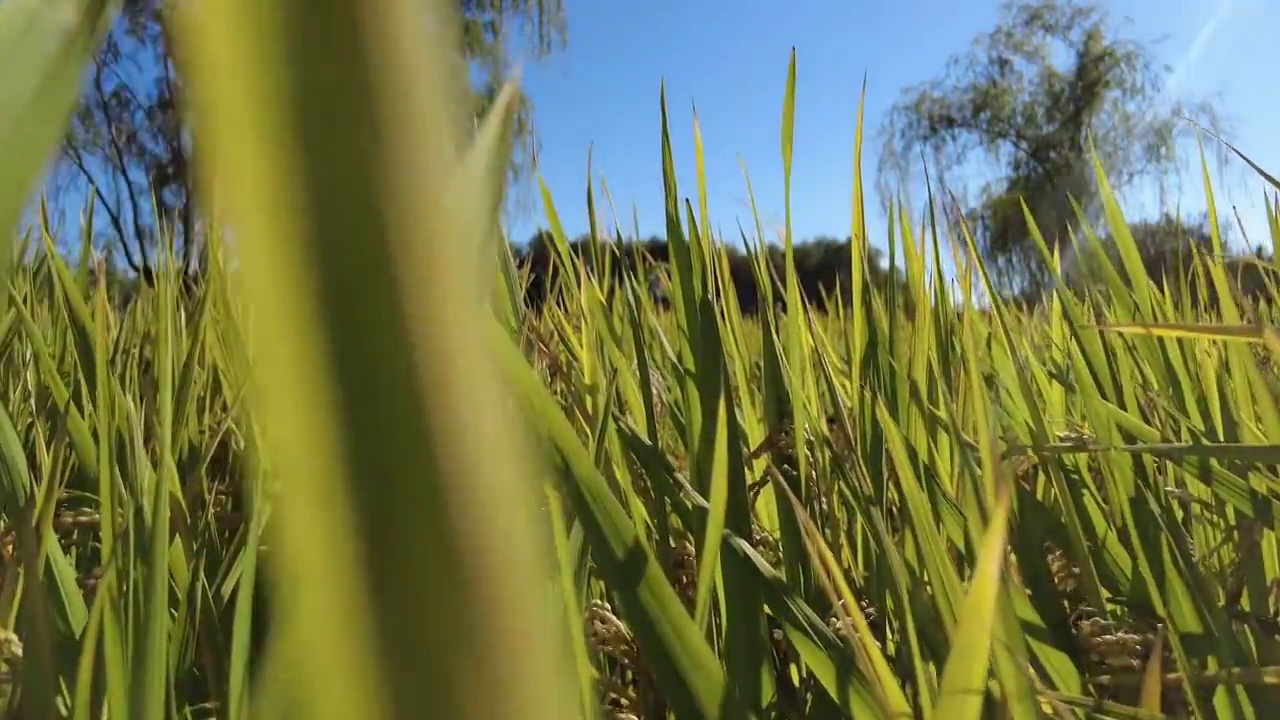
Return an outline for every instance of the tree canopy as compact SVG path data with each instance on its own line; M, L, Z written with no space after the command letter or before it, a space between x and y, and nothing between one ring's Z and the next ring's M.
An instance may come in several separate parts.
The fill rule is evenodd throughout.
M50 178L49 194L78 206L81 199L93 198L95 240L117 251L132 272L147 275L160 231L171 232L187 266L196 260L204 218L195 203L193 157L197 151L193 129L184 111L181 51L170 31L170 10L175 0L126 0L120 15L89 67L79 105ZM471 67L477 115L485 111L508 75L510 53L519 41L538 59L562 47L568 38L562 0L458 0L464 20L461 51ZM515 130L516 146L510 178L520 178L525 171L535 141L531 121L532 105L522 97Z
M903 91L881 128L885 149L879 170L880 190L886 202L895 196L923 156L933 177L958 200L957 216L969 224L986 262L1006 290L1034 290L1044 285L1047 274L1032 242L1019 199L1024 200L1050 247L1068 240L1079 217L1071 199L1092 219L1097 207L1090 141L1113 187L1121 189L1148 178L1163 186L1178 170L1177 142L1195 129L1184 117L1218 129L1223 123L1207 103L1168 96L1170 69L1155 62L1151 45L1125 37L1099 5L1075 0L1006 0L997 27L975 39L967 52L952 56L941 76ZM983 163L995 171L976 183L968 175Z

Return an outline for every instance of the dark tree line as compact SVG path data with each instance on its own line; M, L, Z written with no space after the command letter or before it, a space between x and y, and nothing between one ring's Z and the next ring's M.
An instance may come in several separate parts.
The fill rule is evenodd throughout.
M1187 281L1188 299L1215 307L1218 299L1210 281L1202 284L1189 281L1196 257L1213 258L1215 254L1211 227L1207 218L1203 217L1193 221L1166 214L1154 220L1132 223L1129 229L1146 274L1159 286L1166 281L1177 291L1183 281ZM1269 283L1274 285L1279 279L1273 254L1259 245L1252 248L1238 248L1230 244L1224 228L1222 240L1225 254L1222 258L1239 300L1251 303L1271 298ZM1080 289L1100 288L1105 282L1098 263L1084 256L1076 256L1064 271L1070 286ZM1123 277L1123 267L1118 248L1113 238L1105 237L1103 244L1104 255Z
M834 302L836 293L847 293L851 270L851 244L849 239L840 240L833 237L820 237L795 244L794 251L798 282L802 293L815 308L826 309ZM647 282L655 271L661 275L669 261L669 246L664 238L653 236L648 239L601 243L603 251L611 254L609 265L612 283L620 283L628 272L637 274ZM518 269L529 275L524 298L531 308L541 308L548 298L557 264L554 242L550 232L536 233L524 246L512 247ZM729 273L737 302L743 313L750 315L759 312L761 303L753 260L741 249L730 245L726 250ZM785 277L785 257L782 247L771 245L768 249L768 266L775 281L775 301L782 301L785 295L779 282ZM883 289L890 283L891 274L879 249L873 248L868 262L871 283ZM570 242L571 254L585 259L591 257L590 238L582 237ZM896 282L902 285L905 281L900 269L892 273ZM651 285L651 289L661 303L663 289Z
M1160 287L1167 281L1174 289L1190 277L1196 255L1207 258L1214 256L1211 230L1205 219L1189 219L1166 215L1155 219L1135 222L1129 228L1147 275ZM848 300L851 268L851 240L824 236L796 243L793 250L800 289L809 304L819 311L831 310L838 296ZM601 250L609 254L609 281L616 287L630 273L646 281L657 272L660 277L669 261L669 247L664 238L653 236L647 239L600 243ZM521 246L512 247L517 268L526 275L525 301L532 310L543 307L551 293L557 261L552 234L542 230ZM1228 248L1224 259L1239 299L1255 301L1269 296L1268 283L1280 282L1280 273L1272 267L1273 257L1260 247L1246 250ZM763 309L752 258L738 246L726 247L730 277L737 302L744 315L755 315ZM1103 291L1107 282L1097 263L1081 253L1064 262L1063 277L1068 287L1076 293ZM871 287L885 292L892 284L904 289L906 281L901 266L890 269L884 252L873 246L867 261ZM785 276L784 250L773 244L767 249L776 303L786 299L781 281ZM1045 291L1003 291L1002 298L1023 307L1034 307L1048 296ZM1115 239L1107 234L1100 239L1103 252L1123 278L1124 271ZM587 261L591 258L590 238L582 237L570 242L570 253ZM1211 288L1207 297L1198 297L1191 282L1190 300L1217 304ZM909 311L912 294L903 292L900 296ZM661 288L649 288L661 295Z

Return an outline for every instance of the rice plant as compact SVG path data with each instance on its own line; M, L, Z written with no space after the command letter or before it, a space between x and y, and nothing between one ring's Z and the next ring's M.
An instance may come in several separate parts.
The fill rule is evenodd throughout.
M1060 284L1038 309L1020 309L997 298L970 231L896 210L890 238L906 282L872 284L861 175L861 126L854 128L850 282L822 314L798 285L787 207L784 273L772 272L758 216L734 239L713 236L704 175L687 184L674 165L664 98L661 133L670 279L666 303L654 300L647 268L626 265L616 250L622 231L589 181L590 254L572 251L547 186L541 195L556 247L548 299L533 308L496 222L514 97L509 87L474 133L465 120L462 65L447 53L451 2L220 2L182 8L207 197L231 230L208 240L197 285L162 263L152 282L113 283L88 237L55 237L46 221L16 239L0 275L0 637L2 710L11 717L138 718L355 717L558 718L1256 718L1280 709L1280 557L1276 537L1280 455L1275 284L1261 298L1242 298L1227 264L1206 172L1214 250L1182 278L1148 278L1101 166L1106 228L1084 227L1106 287L1085 295ZM15 226L73 104L78 74L117 6L85 0L0 3L0 222ZM755 315L738 308L724 249L731 241L749 249L760 303ZM793 52L781 99L786 193L800 77ZM1119 264L1100 251L1104 230L1117 239ZM1060 258L1037 233L1043 261L1056 269Z

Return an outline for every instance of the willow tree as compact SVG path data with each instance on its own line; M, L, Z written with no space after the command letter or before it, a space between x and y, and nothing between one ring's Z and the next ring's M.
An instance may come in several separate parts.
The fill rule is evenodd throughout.
M109 246L132 272L146 277L154 260L154 246L162 230L171 232L187 263L193 263L198 249L204 215L196 206L191 163L198 141L185 113L182 52L169 28L174 3L202 0L126 0L120 15L88 68L79 104L46 190L67 210L74 212L91 196L95 201L94 233L100 242ZM462 55L471 66L476 114L484 112L510 71L512 51L522 49L537 60L555 51L566 43L566 24L562 0L458 0L465 20ZM531 130L532 104L524 97L518 116L510 179L523 177L536 139Z
M1196 130L1190 119L1218 129L1222 123L1207 103L1171 97L1167 89L1172 69L1156 62L1150 45L1123 36L1098 5L1072 0L1006 0L995 28L976 38L967 52L952 56L941 76L903 91L887 117L880 133L885 146L879 170L880 191L885 202L897 196L924 159L930 174L956 203L950 207L967 221L987 265L1005 292L1037 292L1049 278L1031 239L1019 199L1026 203L1051 246L1068 240L1079 216L1073 200L1090 220L1098 210L1098 193L1093 173L1091 148L1096 151L1113 186L1120 190L1141 181L1153 181L1163 194L1179 173L1179 140Z

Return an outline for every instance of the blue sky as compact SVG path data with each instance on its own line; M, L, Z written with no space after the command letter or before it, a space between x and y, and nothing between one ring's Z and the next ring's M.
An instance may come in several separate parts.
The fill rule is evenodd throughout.
M665 80L681 196L693 197L695 182L691 115L696 103L705 148L710 211L718 230L734 238L738 221L749 228L751 220L739 157L746 163L767 231L783 224L783 190L780 145L781 108L789 51L795 45L798 59L796 136L792 189L794 237L849 234L853 133L861 82L867 76L865 179L872 184L878 147L873 134L901 89L940 74L948 57L997 22L998 1L903 0L899 3L857 3L826 0L787 4L757 0L650 0L643 2L565 1L570 39L566 50L524 66L523 84L535 103L535 121L541 141L540 165L567 231L573 237L587 230L585 192L588 147L592 145L597 193L601 177L608 183L624 232L631 231L633 206L638 212L642 234L661 233L663 220L659 143L659 83ZM1175 68L1174 91L1212 99L1232 123L1232 139L1265 168L1280 173L1280 137L1268 123L1280 109L1280 98L1274 91L1274 68L1280 67L1280 49L1269 36L1280 23L1280 3L1273 0L1113 0L1105 5L1115 19L1129 18L1127 35L1154 42L1159 59ZM1260 182L1237 168L1231 184L1217 189L1219 206L1235 202L1255 243L1265 238ZM523 243L544 220L540 206L533 204L507 225L513 240ZM874 195L869 198L872 242L882 242L885 232ZM1181 199L1182 209L1203 208L1203 192L1193 183ZM1140 192L1122 198L1135 208Z

